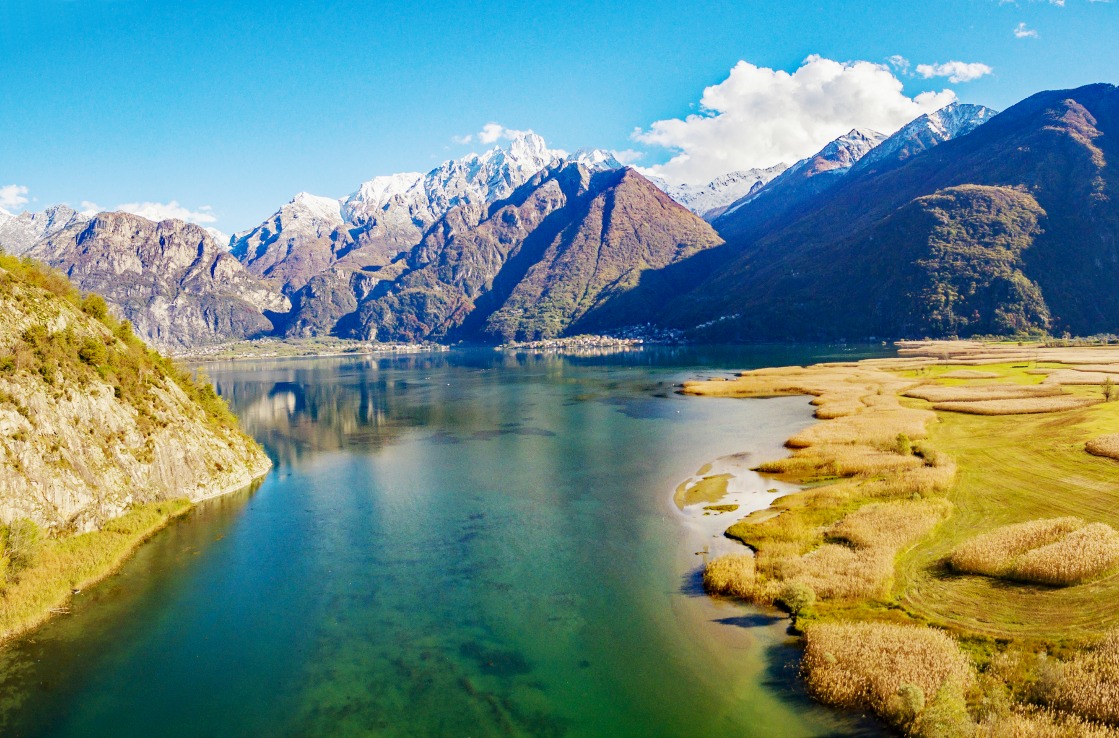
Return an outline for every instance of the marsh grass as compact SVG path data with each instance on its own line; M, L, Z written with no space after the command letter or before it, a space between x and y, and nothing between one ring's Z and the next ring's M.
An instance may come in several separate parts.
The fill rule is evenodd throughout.
M939 378L950 379L994 379L1000 377L999 373L964 369L941 373Z
M1107 635L1093 648L1076 656L1069 661L1052 663L1044 673L1038 686L1040 698L1051 707L1076 714L1086 718L1119 725L1119 633L1113 632Z
M1031 550L1052 544L1071 532L1083 527L1085 523L1079 518L1071 517L1037 520L1001 527L972 539L957 548L948 559L949 565L958 572L997 577L1006 576L1012 571L1019 557Z
M1085 445L1085 449L1090 453L1094 455L1119 460L1119 434L1108 434L1088 441Z
M0 590L0 642L29 629L51 616L51 610L61 609L69 599L74 589L82 589L112 573L137 546L166 524L170 519L186 512L192 505L186 500L173 500L136 506L124 515L112 520L99 531L43 540L39 546L34 562L22 570Z
M1008 400L1057 395L1062 393L1060 386L1017 384L959 385L948 386L936 384L923 386L906 391L903 396L924 400L935 403L950 402L963 402L989 400Z
M932 405L935 410L977 415L1008 415L1054 413L1084 408L1101 402L1103 400L1079 396L1057 395L1055 396L1016 399L961 402L943 402Z
M753 599L755 584L755 563L754 556L750 554L728 554L711 560L705 565L703 573L703 583L706 591L712 594L731 596L743 599Z
M975 681L970 661L952 638L943 631L927 627L865 622L861 623L823 623L813 625L805 629L806 645L801 669L810 694L826 704L847 709L868 709L894 726L904 728L919 723L923 715L939 701L945 702L950 694L960 695ZM970 722L965 709L957 718Z

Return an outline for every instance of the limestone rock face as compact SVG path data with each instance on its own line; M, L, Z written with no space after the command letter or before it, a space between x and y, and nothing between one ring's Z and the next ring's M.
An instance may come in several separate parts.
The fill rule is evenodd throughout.
M127 510L129 504L181 497L197 500L239 489L264 473L272 463L258 445L236 428L231 419L201 405L198 390L136 340L114 330L80 309L73 291L68 299L0 268L0 523L28 517L42 526L61 531L89 531Z
M37 242L54 234L73 224L87 222L90 217L77 212L65 205L50 206L41 212L23 212L17 215L12 215L0 210L0 249L10 254L21 255L30 250Z
M156 223L139 216L118 212L99 214L88 221L74 223L33 246L27 254L65 273L80 289L101 294L119 316L131 321L142 338L160 348L170 350L265 335L274 329L265 312L285 313L291 308L290 300L276 289L260 281L199 226L172 219Z

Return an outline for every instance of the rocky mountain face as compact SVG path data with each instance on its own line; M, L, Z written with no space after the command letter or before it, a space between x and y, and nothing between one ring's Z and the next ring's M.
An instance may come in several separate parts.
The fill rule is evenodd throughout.
M632 289L647 271L664 267L722 242L711 228L632 169L593 172L577 162L545 169L507 198L486 209L474 205L456 208L443 217L409 255L402 273L360 305L356 330L360 336L382 340L528 340L559 335L580 322L603 303ZM639 321L641 316L632 311L599 314L599 321ZM615 328L632 322L614 323Z
M285 313L292 307L288 297L254 277L239 261L215 243L203 228L172 219L156 223L135 215L119 212L100 214L88 220L76 221L35 244L26 254L65 273L81 289L102 295L118 315L132 322L140 336L161 348L176 349L269 334L275 328L265 312Z
M505 148L496 147L486 152L445 162L427 173L401 173L376 177L362 184L354 193L337 201L302 193L257 228L234 236L232 250L253 272L293 295L314 276L331 267L347 270L386 265L421 242L430 227L453 208L487 204L506 198L542 169L561 161L575 161L595 171L621 167L610 153L598 150L582 151L572 155L548 148L541 137L528 131L513 138Z
M270 460L253 440L243 434L212 388L199 386L161 357L147 349L127 328L110 315L100 299L83 298L65 279L25 265L11 257L0 257L0 524L26 517L57 532L88 531L123 513L131 504L181 497L197 500L242 488L269 468Z
M733 258L689 293L667 304L660 314L666 323L693 328L708 339L887 337L1010 332L1030 328L1085 335L1115 331L1119 323L1119 295L1111 287L1119 277L1119 173L1107 163L1119 157L1119 90L1110 84L1036 94L967 133L884 166L881 160L850 176L773 230L733 244Z
M12 215L0 210L0 250L10 254L21 255L27 252L38 242L53 235L71 225L87 222L90 218L65 205L54 205L40 212L23 212L18 215Z

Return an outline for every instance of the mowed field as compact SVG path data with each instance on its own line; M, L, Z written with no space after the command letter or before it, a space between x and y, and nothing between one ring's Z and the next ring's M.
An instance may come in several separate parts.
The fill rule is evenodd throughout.
M1073 516L1119 528L1119 461L1089 455L1084 443L1102 435L1119 433L1119 401L1070 411L1029 415L987 416L938 411L939 422L930 426L929 442L958 461L958 479L947 495L955 509L935 534L899 557L894 592L897 603L914 615L966 635L1071 643L1100 635L1119 624L1119 574L1072 587L1052 587L953 573L944 561L962 542L1004 525L1045 518ZM1046 376L1030 372L1047 366L1031 364L984 365L983 369L1000 376L978 380L942 379L943 384L1038 383ZM937 366L921 370L922 379L956 371L963 367ZM1099 387L1065 387L1066 391L1099 398ZM914 407L930 407L929 402L906 400Z

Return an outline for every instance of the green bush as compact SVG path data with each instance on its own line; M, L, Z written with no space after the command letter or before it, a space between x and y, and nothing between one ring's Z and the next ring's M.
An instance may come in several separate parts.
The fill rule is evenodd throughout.
M42 539L42 532L34 522L28 519L19 519L8 525L0 534L0 556L4 561L5 576L9 578L34 565L38 554Z

